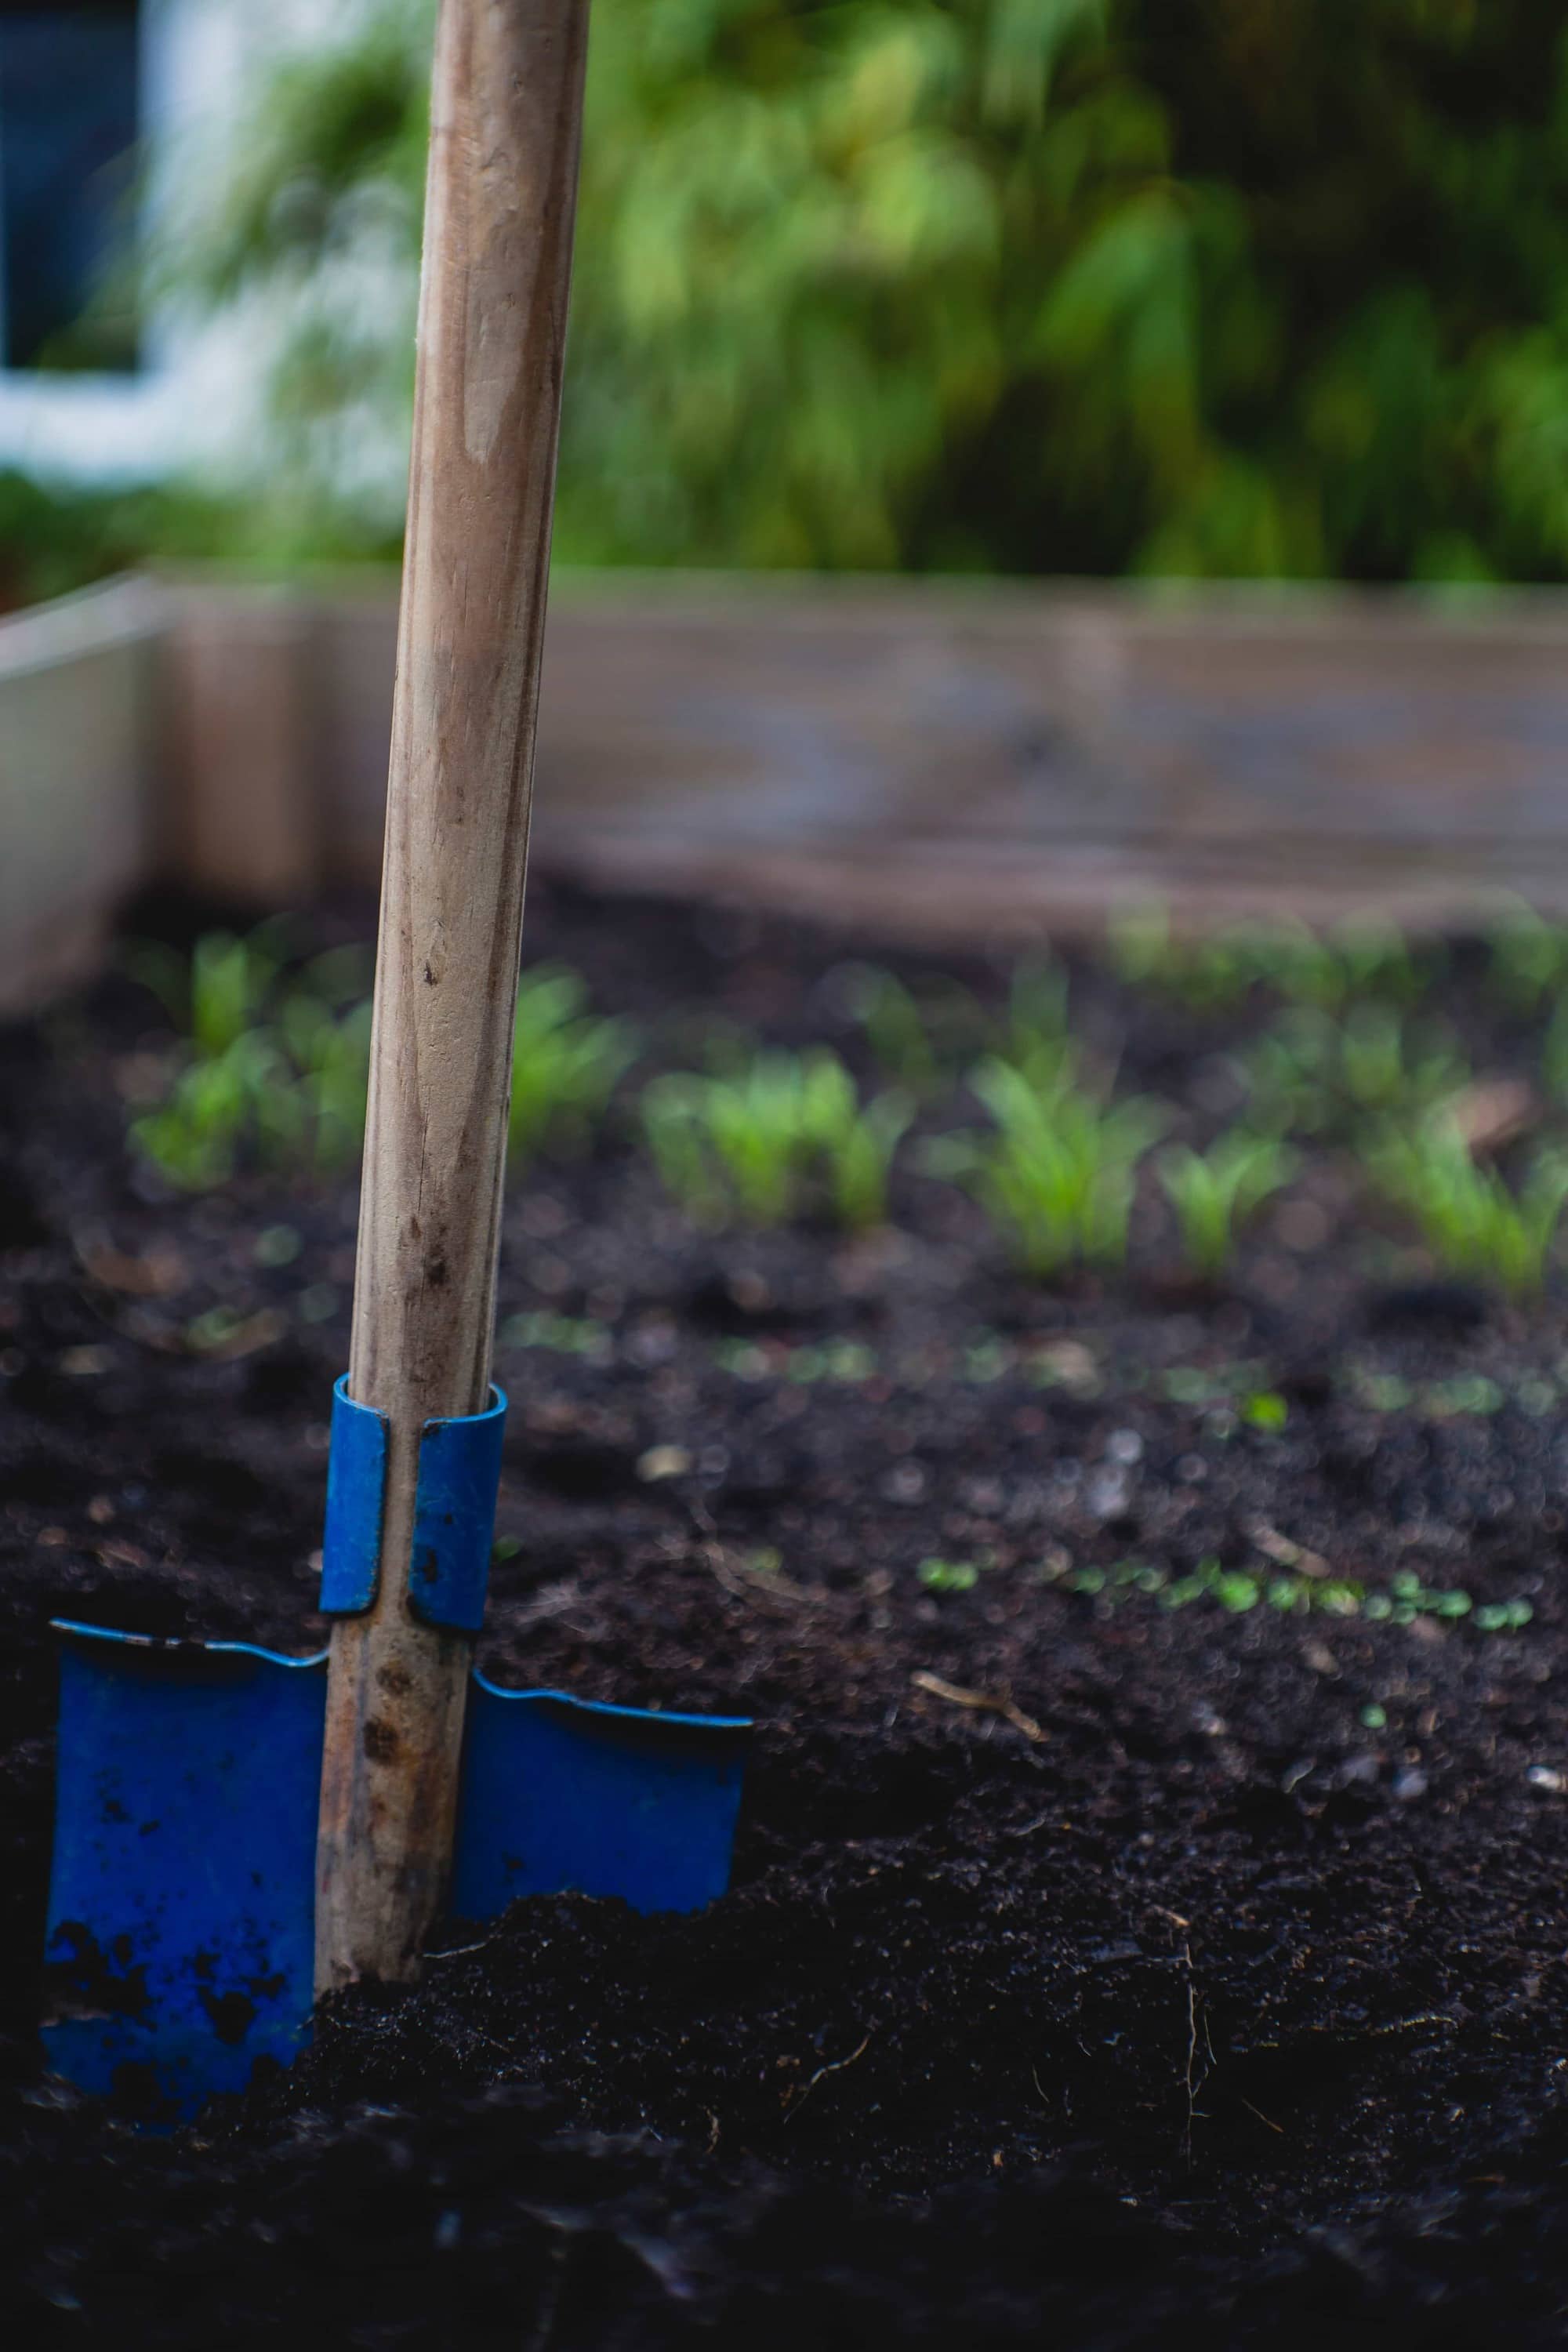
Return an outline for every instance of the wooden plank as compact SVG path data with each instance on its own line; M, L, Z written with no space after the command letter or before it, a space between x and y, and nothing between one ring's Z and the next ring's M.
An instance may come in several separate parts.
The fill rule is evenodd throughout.
M1421 923L1445 920L1506 888L1568 915L1568 601L1554 592L1513 592L1458 607L1408 595L1210 591L1171 599L1106 585L566 574L555 582L542 693L534 855L541 870L611 889L697 893L923 936L1019 938L1100 922L1109 905L1157 896L1194 920L1281 909L1326 918L1363 906ZM373 887L379 874L395 642L395 579L371 572L264 592L221 576L99 593L0 624L0 793L6 794L8 940L0 940L0 1003L27 1003L59 973L86 968L114 889L160 869L259 907L295 902L319 886ZM79 911L56 910L85 812L102 804L103 831L81 854ZM154 742L148 665L163 678L164 738ZM120 614L146 652L111 656ZM132 846L119 812L141 808Z
M16 617L0 626L0 1013L20 1014L98 970L120 904L147 873L156 854L156 817L153 787L158 721L158 655L169 623L165 599L151 582L126 580Z
M1196 914L1378 904L1416 921L1439 919L1503 887L1568 909L1568 604L1554 594L1504 596L1476 614L1396 597L1208 593L1165 604L1115 587L660 578L567 579L556 587L542 697L535 856L543 870L611 889L668 888L952 937L1097 922L1111 902L1156 895ZM392 623L385 605L366 591L322 608L331 776L321 783L338 877L368 880L378 860Z
M325 879L315 730L314 614L310 603L287 588L216 582L178 595L165 652L165 830L171 866L180 880L205 897L262 908L302 903Z

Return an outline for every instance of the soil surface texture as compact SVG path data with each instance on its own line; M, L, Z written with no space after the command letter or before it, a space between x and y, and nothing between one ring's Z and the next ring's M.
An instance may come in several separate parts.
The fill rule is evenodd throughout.
M1568 1339L1556 1301L1518 1311L1422 1270L1361 1212L1342 1155L1315 1151L1216 1288L1182 1283L1157 1186L1141 1200L1126 1272L1050 1286L1021 1280L975 1205L903 1151L888 1233L699 1231L662 1194L623 1104L589 1155L519 1174L505 1219L499 1374L513 1398L483 1664L495 1676L632 1704L751 1714L758 1724L730 1895L700 1916L647 1919L578 1896L521 1902L498 1923L446 1927L421 1988L339 1999L300 2064L161 2137L42 2074L36 2038L53 1770L51 1615L311 1651L329 1391L346 1360L354 1193L251 1177L195 1201L163 1186L126 1149L125 1097L169 1033L147 992L121 978L0 1041L0 2239L12 2343L236 2348L330 2337L344 2347L625 2352L710 2345L1166 2347L1187 2326L1214 2347L1558 2345L1568 2324ZM826 1040L875 1076L849 1006L857 943L722 913L538 894L527 952L579 967L599 1009L638 1024L649 1067L690 1066L714 1022L779 1045ZM1226 1050L1263 1013L1199 1019L1074 966L1075 1018L1131 1089L1164 1097L1194 1138L1213 1132ZM1483 1077L1510 1078L1533 1046L1487 1003L1476 949L1452 948L1437 993ZM920 991L957 981L999 1007L999 967L881 957ZM366 933L365 908L322 918L322 940ZM160 907L137 919L176 938L195 916Z

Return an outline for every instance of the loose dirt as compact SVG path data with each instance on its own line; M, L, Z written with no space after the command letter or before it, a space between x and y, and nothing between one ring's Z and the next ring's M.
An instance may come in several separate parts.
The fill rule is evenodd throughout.
M1560 2343L1568 2297L1568 1472L1562 1308L1504 1313L1478 1292L1425 1281L1356 1223L1343 1165L1320 1154L1215 1294L1176 1283L1158 1202L1144 1202L1125 1276L1053 1288L1020 1282L971 1205L908 1164L890 1235L697 1234L661 1196L622 1116L590 1159L520 1176L506 1221L500 1376L513 1397L486 1669L631 1704L749 1711L759 1725L731 1895L700 1916L647 1920L577 1897L522 1903L488 1928L450 1922L417 1991L340 2000L300 2064L160 2140L41 2075L34 2040L52 1772L50 1614L310 1649L330 1384L346 1359L354 1198L251 1179L199 1202L171 1196L126 1154L121 1092L163 1031L143 992L117 981L0 1045L1 2228L6 2302L31 2343L273 2347L288 2324L353 2347L575 2351L731 2344L1165 2346L1184 2321L1215 2345ZM712 913L553 897L531 909L529 949L584 968L599 1006L641 1023L656 1061L680 1063L716 1015L781 1044L825 1036L869 1068L843 1010L849 943ZM1231 1024L1153 1010L1079 972L1081 1018L1135 1085L1207 1119ZM1507 1077L1527 1044L1481 1010L1463 949L1444 985L1480 1068ZM920 986L950 974L999 1003L993 969L889 958ZM1356 1614L1316 1604L1336 1581L1360 1590Z

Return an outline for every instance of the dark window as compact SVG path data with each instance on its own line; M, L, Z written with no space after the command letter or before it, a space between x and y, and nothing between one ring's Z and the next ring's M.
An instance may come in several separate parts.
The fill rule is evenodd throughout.
M129 226L134 150L139 126L138 9L133 0L20 5L0 0L0 353L8 368L135 369L138 338L128 288L116 279Z

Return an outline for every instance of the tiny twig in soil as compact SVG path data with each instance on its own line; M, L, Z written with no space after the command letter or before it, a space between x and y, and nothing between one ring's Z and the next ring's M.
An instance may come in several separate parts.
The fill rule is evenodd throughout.
M1184 2160L1189 2167L1193 2159L1193 2128L1195 2116L1196 2074L1199 2021L1195 1982L1192 1961L1189 1920L1165 1906L1157 1905L1149 1906L1152 1913L1167 1920L1182 1933L1184 1938L1179 1955L1186 1983L1187 2038L1183 2078L1186 2106L1182 2142Z
M845 2071L858 2062L868 2047L872 2035L868 2031L858 2048L843 2060L826 2064L816 2070L799 2089L787 2110L785 2120L792 2120L817 2084L827 2076Z
M920 1670L911 1675L912 1685L952 1705L997 1715L1024 1735L1031 1743L1039 1744L1049 1736L1037 1721L1021 1710L1010 1697L952 1684L932 1674Z

